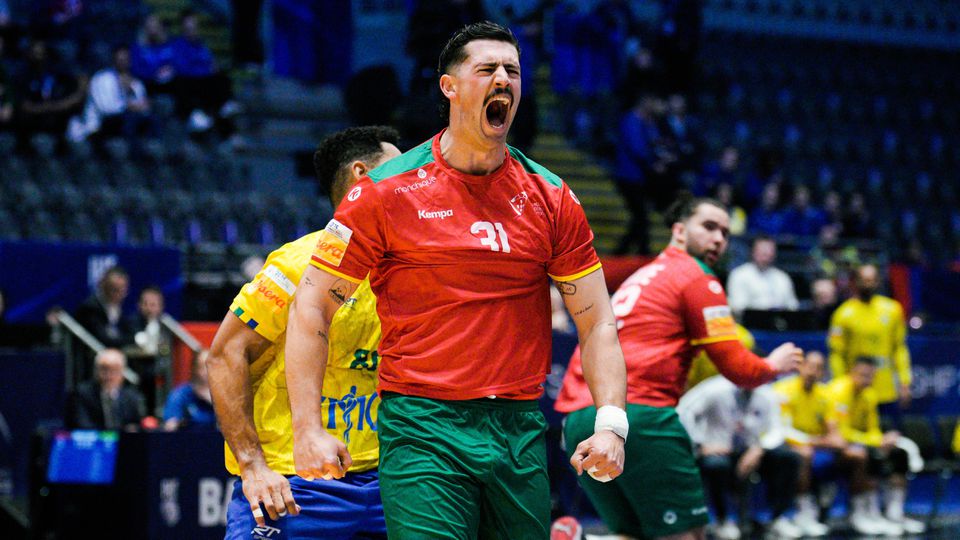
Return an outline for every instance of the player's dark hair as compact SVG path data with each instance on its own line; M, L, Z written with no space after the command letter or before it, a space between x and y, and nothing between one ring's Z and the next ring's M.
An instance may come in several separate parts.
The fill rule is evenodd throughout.
M721 202L714 198L710 197L697 197L685 190L678 193L677 197L664 213L664 217L665 223L668 228L672 227L674 223L685 221L695 214L701 204L709 204L721 209L726 210L725 206Z
M478 40L490 40L507 42L515 47L519 57L520 51L519 43L510 29L489 21L484 21L476 23L468 24L455 32L444 46L440 54L437 71L439 76L449 72L453 68L462 63L468 57L465 48L468 43ZM439 105L440 113L445 121L449 116L449 100L443 96Z
M870 356L859 356L855 358L854 364L862 364L874 367L879 367L880 363L876 357Z
M326 137L319 145L313 156L313 163L320 191L330 197L334 190L335 185L348 179L350 173L346 166L355 161L371 161L377 159L383 153L382 142L398 145L399 135L396 129L388 126L364 126L348 128L334 133ZM340 201L331 201L335 205Z

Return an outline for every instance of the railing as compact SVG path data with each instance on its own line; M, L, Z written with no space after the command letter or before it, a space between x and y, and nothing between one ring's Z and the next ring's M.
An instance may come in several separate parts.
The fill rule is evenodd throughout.
M66 374L65 379L66 389L71 392L78 382L77 377L83 370L78 369L78 363L82 361L84 357L81 353L88 349L97 354L107 347L102 343L69 314L65 311L60 310L55 313L54 317L61 327L68 332L68 338L63 343L67 360L65 364ZM132 384L137 385L140 381L139 375L127 366L124 371L124 378ZM77 350L76 345L78 341L84 348Z

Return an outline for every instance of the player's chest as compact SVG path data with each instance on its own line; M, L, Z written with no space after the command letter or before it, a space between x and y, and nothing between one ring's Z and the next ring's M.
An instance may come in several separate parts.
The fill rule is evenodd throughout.
M549 259L553 242L553 229L547 202L539 191L520 185L485 186L437 181L409 192L398 188L384 198L384 207L390 230L394 232L388 240L387 251L395 253L414 253L421 252L469 254L482 258L491 257L521 258L545 261Z

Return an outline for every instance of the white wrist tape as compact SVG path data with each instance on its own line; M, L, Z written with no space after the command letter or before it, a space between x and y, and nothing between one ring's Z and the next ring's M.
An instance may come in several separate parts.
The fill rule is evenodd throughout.
M599 408L597 411L595 423L595 433L605 430L611 431L626 441L629 429L629 425L626 413L623 409L615 406L607 405Z

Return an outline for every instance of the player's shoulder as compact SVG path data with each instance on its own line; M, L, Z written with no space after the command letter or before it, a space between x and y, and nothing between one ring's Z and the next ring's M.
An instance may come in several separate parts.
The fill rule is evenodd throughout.
M850 298L843 302L838 307L835 312L835 316L841 318L847 318L853 316L857 310L860 303L856 298Z
M564 184L563 180L557 175L542 165L531 159L524 154L518 149L508 145L508 150L511 158L519 164L522 169L528 176L533 178L541 184L546 187L559 190L563 188Z
M268 256L264 266L265 267L271 264L295 268L301 266L304 260L308 260L320 237L322 230L318 230L307 234L283 245L271 252Z
M369 171L365 178L375 185L390 184L392 179L405 176L412 172L421 170L435 161L433 153L433 137L417 146ZM427 174L424 170L423 177Z
M880 295L877 295L876 298L877 304L882 310L890 312L898 312L902 311L901 304L896 300L892 298Z

